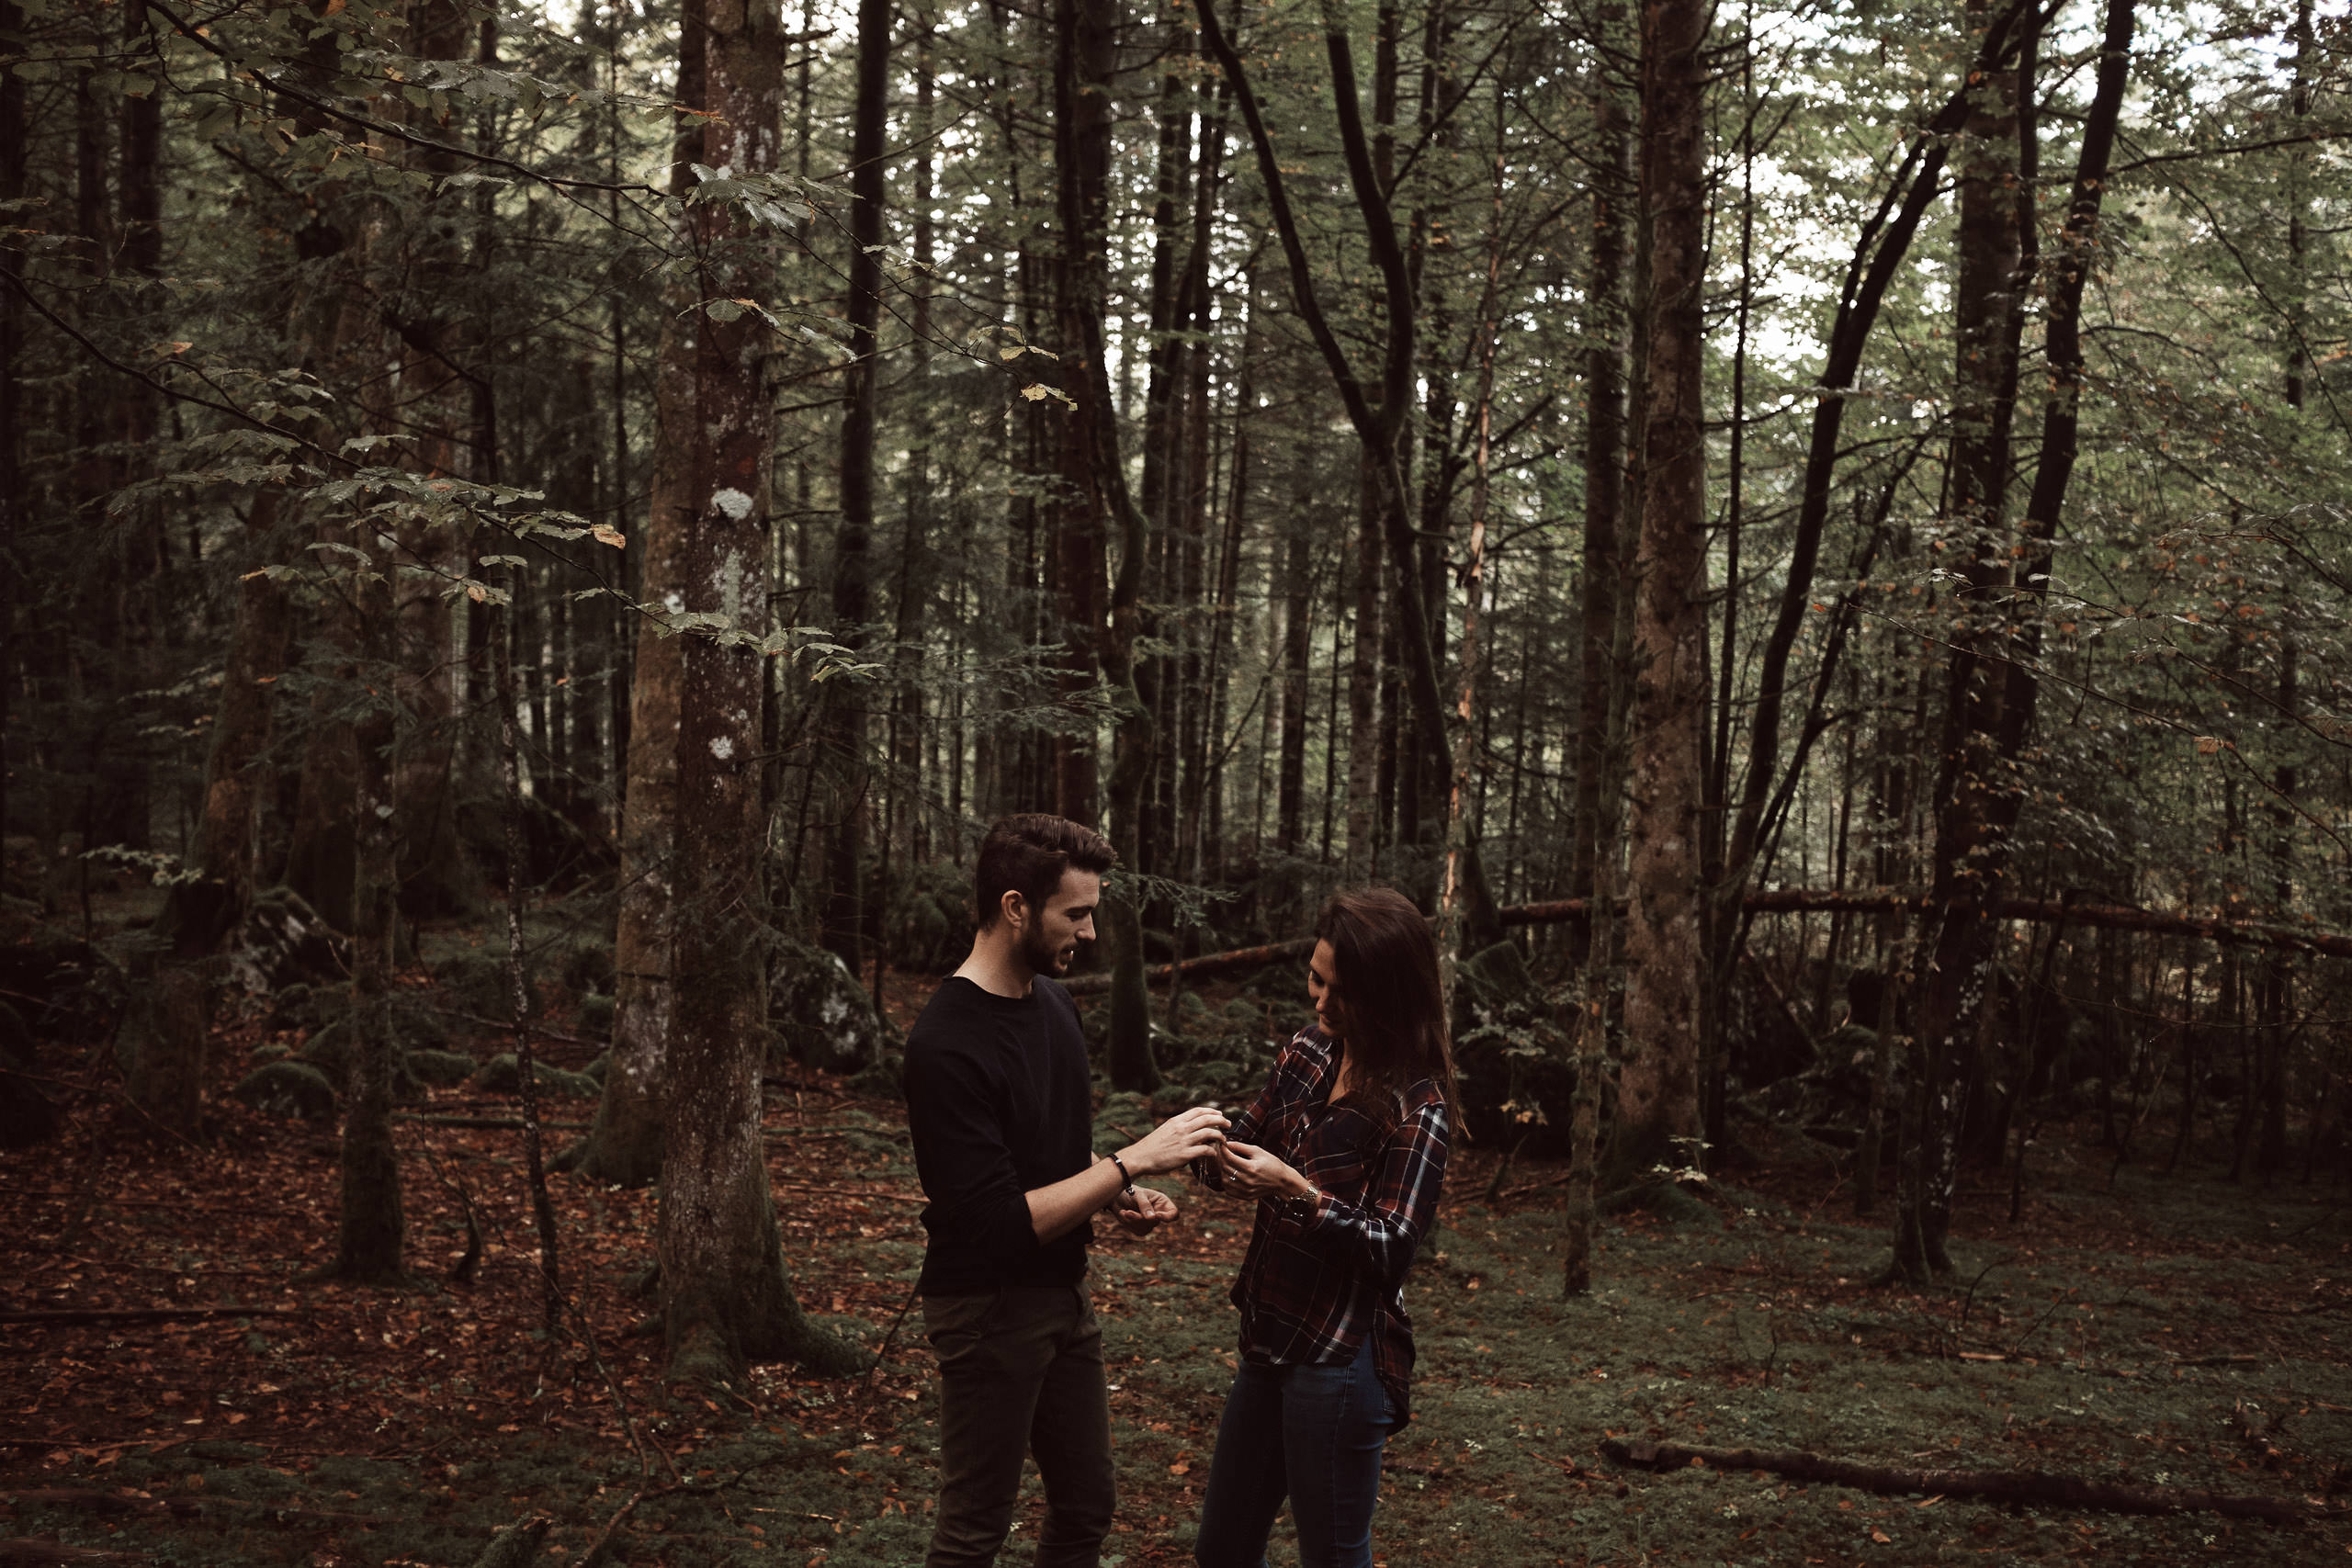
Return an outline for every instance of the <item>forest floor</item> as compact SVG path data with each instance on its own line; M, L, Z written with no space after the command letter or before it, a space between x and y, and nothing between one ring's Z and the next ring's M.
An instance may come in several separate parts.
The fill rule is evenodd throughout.
M501 1525L537 1515L553 1523L534 1561L575 1564L634 1497L613 1562L907 1565L921 1561L934 1477L936 1393L908 1291L922 1246L901 1109L809 1077L772 1082L767 1122L788 1264L804 1303L885 1355L875 1376L844 1384L762 1367L744 1407L668 1386L630 1282L651 1257L653 1200L557 1178L564 1281L590 1334L543 1335L515 1132L402 1121L412 1288L390 1292L302 1282L333 1249L337 1165L327 1129L259 1116L225 1094L256 1042L250 1030L220 1041L217 1135L202 1145L155 1143L96 1066L58 1087L73 1115L62 1142L0 1159L0 1562L467 1565ZM1759 1472L1619 1470L1600 1450L1609 1435L1810 1451L1890 1466L2024 1470L2290 1499L2342 1490L2352 1449L2352 1213L2335 1192L2285 1183L2266 1190L2124 1167L2054 1128L2040 1141L2023 1220L2007 1223L2006 1179L1972 1172L1957 1219L1954 1280L1925 1292L1873 1285L1886 1237L1819 1175L1745 1169L1672 1221L1637 1213L1605 1224L1590 1296L1559 1300L1556 1167L1520 1165L1487 1200L1495 1156L1471 1150L1456 1166L1438 1254L1409 1287L1420 1345L1415 1420L1393 1439L1375 1535L1385 1564L1894 1564L1954 1562L2345 1562L2352 1518L2297 1526L2007 1506L1791 1483ZM1246 1237L1246 1210L1181 1188L1183 1218L1147 1242L1105 1237L1093 1273L1110 1363L1122 1503L1106 1564L1185 1563L1233 1352L1227 1290ZM499 1119L512 1101L436 1089L412 1114ZM471 1203L488 1247L470 1283L449 1281ZM1008 1562L1025 1561L1041 1513L1033 1475ZM558 1147L593 1106L556 1098L546 1111ZM79 1321L22 1315L201 1309L205 1315ZM1283 1525L1272 1561L1295 1562Z

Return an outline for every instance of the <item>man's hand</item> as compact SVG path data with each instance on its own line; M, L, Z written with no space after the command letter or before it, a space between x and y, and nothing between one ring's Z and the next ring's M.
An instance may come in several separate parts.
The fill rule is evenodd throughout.
M1301 1174L1270 1151L1250 1144L1228 1141L1223 1145L1222 1166L1227 1191L1250 1199L1275 1199L1302 1194L1311 1190L1311 1186Z
M1229 1124L1227 1118L1214 1107L1201 1106L1182 1111L1119 1154L1131 1175L1155 1174L1179 1169L1199 1157L1213 1156L1224 1146L1223 1130Z
M1147 1235L1159 1224L1175 1217L1178 1211L1174 1200L1163 1192L1149 1188L1136 1188L1120 1194L1114 1212L1115 1219L1127 1233L1139 1237Z

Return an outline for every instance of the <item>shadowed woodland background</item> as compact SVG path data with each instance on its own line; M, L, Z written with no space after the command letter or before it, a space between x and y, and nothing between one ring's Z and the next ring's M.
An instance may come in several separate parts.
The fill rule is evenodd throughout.
M1424 903L1446 953L1470 1143L1457 1201L1544 1205L1547 1311L1611 1287L1610 1227L1775 1212L1720 1196L1726 1179L1875 1237L1860 1288L1966 1303L1981 1226L2030 1236L2062 1191L2222 1181L2222 1231L2276 1203L2338 1205L2352 1171L2348 535L2346 22L2340 10L2145 0L1839 0L1821 5L1391 0L1358 6L701 0L531 11L460 3L15 0L0 14L0 1142L51 1202L16 1225L29 1280L86 1253L93 1213L159 1179L219 1197L307 1147L320 1185L273 1259L344 1304L446 1269L506 1258L520 1316L612 1392L877 1373L896 1289L813 1313L790 1215L845 1215L832 1169L798 1145L809 1094L847 1096L887 1145L900 1030L969 939L969 852L995 815L1046 808L1104 827L1123 862L1079 976L1105 1093L1128 1111L1247 1096L1300 1007L1297 939L1331 887L1378 877ZM47 1280L9 1292L29 1315L229 1307Z

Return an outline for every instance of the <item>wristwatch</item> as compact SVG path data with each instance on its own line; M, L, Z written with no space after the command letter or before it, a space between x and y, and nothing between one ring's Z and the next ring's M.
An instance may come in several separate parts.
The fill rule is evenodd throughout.
M1286 1196L1281 1201L1291 1217L1301 1220L1308 1218L1318 1209L1324 1195L1322 1191L1310 1183L1306 1191Z

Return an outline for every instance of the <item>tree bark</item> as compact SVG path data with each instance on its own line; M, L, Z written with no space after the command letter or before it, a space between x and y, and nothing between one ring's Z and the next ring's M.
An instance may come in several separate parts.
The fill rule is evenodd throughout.
M1611 705L1620 680L1613 655L1623 572L1620 549L1623 523L1626 343L1623 288L1626 231L1636 209L1631 198L1626 117L1606 60L1593 67L1595 174L1590 189L1589 263L1584 311L1586 401L1579 642L1578 725L1576 738L1568 892L1574 898L1597 897L1600 856L1617 852L1601 836L1606 795L1623 786L1607 765ZM1622 7L1611 5L1598 11L1604 42L1622 18ZM1581 931L1573 958L1583 960Z
M832 608L836 635L849 648L863 646L863 626L873 618L870 560L875 523L875 458L880 386L878 334L886 204L888 85L892 15L890 0L859 0L855 95L854 98L847 327L854 355L845 378L840 478L841 514L833 551ZM823 943L860 974L867 919L863 857L868 790L865 701L860 683L832 681L820 689L823 742L818 763L827 769L830 786L823 923Z
M1115 525L1121 539L1117 573L1111 585L1109 621L1098 641L1116 719L1110 794L1110 837L1127 866L1136 866L1143 850L1144 809L1158 739L1152 714L1137 692L1136 670L1147 525L1126 486L1108 372L1104 313L1108 290L1107 225L1117 0L1058 0L1056 104L1059 212L1064 247L1060 308L1069 412L1065 427L1065 471L1078 488L1063 510L1082 538L1098 542ZM1132 894L1105 896L1102 917L1114 963L1107 1070L1114 1089L1148 1093L1161 1081L1149 1042L1149 998L1143 979L1141 910ZM1099 572L1099 553L1080 551L1089 572Z
M394 1284L404 1277L404 1213L390 1119L397 1046L390 1020L390 985L396 922L397 856L394 797L396 618L390 586L396 542L386 536L373 540L376 580L348 581L357 629L358 676L375 694L351 730L352 751L351 1035L353 1041L340 1164L340 1204L335 1258L324 1272L330 1278L368 1284Z
M662 1162L663 1088L671 1021L678 787L677 759L684 645L653 619L637 623L631 673L620 840L612 1055L592 1131L557 1159L558 1168L617 1186L641 1187L657 1178ZM657 437L642 553L640 600L673 610L684 609L685 553L695 506L695 474L696 320L681 290L665 313L654 374ZM688 4L682 19L679 103L697 105L705 96L702 7ZM670 188L682 197L695 182L691 164L705 161L703 118L681 112L674 120Z
M16 757L7 741L17 673L16 621L17 534L25 519L28 492L22 450L24 357L26 343L24 303L17 288L0 289L0 844L15 824L9 782ZM24 81L14 70L0 73L0 202L16 202L24 197L28 163L27 98ZM26 17L13 0L0 0L0 33L21 38Z
M866 1359L803 1316L786 1274L761 1138L761 1070L766 1036L763 863L766 829L758 749L764 660L731 637L694 635L684 649L677 752L679 820L695 829L677 835L671 1036L663 1091L664 1152L657 1235L665 1338L673 1376L736 1383L752 1360L794 1359L830 1372L852 1371ZM718 615L740 633L765 626L769 417L759 370L763 328L756 313L695 322L691 508L681 594L688 614ZM776 166L783 37L776 0L709 0L704 17L705 158L744 178ZM765 243L725 203L698 206L690 219L699 299L759 297L766 292Z
M1702 389L1704 208L1702 96L1706 7L1700 0L1643 0L1641 182L1650 259L1642 468L1641 537L1636 550L1628 867L1626 1047L1609 1166L1612 1175L1701 1161L1696 1009L1705 976L1699 926L1701 757L1704 719L1704 451Z

